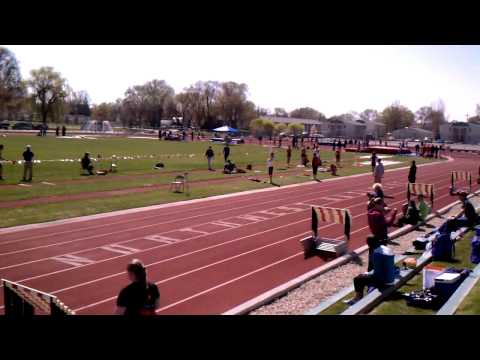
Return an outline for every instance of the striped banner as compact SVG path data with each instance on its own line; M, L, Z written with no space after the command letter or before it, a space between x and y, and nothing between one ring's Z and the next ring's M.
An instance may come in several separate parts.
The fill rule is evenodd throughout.
M347 209L343 209L324 207L312 207L312 230L316 238L318 235L318 221L326 222L330 222L344 225L344 232L348 240L350 236L351 221L351 217L350 213Z

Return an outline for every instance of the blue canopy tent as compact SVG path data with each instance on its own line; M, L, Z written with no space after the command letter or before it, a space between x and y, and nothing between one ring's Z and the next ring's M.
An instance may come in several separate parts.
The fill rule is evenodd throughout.
M215 132L229 132L234 133L238 132L238 130L230 127L228 126L223 126L212 130Z

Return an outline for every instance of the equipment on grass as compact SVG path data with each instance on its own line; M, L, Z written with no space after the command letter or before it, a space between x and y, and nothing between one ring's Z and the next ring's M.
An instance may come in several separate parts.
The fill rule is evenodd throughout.
M171 183L170 186L170 191L172 191L176 193L182 193L186 191L186 195L187 194L189 193L189 189L187 177L188 173L184 173L183 175L177 175Z
M4 287L4 296L5 316L34 316L37 309L42 314L57 316L75 315L74 311L64 304L55 296L2 278L2 283Z
M350 238L351 220L350 212L346 209L341 209L325 207L312 207L312 217L311 226L313 235L300 240L305 252L305 258L317 251L331 253L333 253L339 256L343 254L347 251L347 245ZM331 222L344 225L344 231L345 239L343 240L321 238L318 233L318 221Z

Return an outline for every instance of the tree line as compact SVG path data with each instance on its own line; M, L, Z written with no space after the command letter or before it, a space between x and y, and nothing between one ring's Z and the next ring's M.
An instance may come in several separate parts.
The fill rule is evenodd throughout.
M59 123L64 122L65 115L80 116L90 116L97 120L107 120L120 123L126 127L138 127L159 128L162 119L181 118L184 126L209 129L223 125L260 132L268 135L288 131L299 131L294 128L287 129L279 125L270 125L262 116L269 115L307 119L327 120L326 116L319 111L310 107L301 107L289 112L279 106L272 111L257 106L248 99L248 86L244 83L209 81L198 81L177 94L173 88L164 80L155 79L126 89L123 97L109 103L92 104L87 91L74 91L60 73L49 67L32 70L28 79L22 79L18 63L13 53L7 49L0 47L0 119L19 120L26 119ZM373 109L367 109L360 113L352 112L333 116L328 119L374 121L384 123L388 132L407 127L414 126L432 131L438 138L440 125L446 122L445 106L442 100L428 106L424 106L414 112L397 102L393 103L380 112ZM477 105L476 115L468 119L469 122L480 124L480 105ZM251 121L258 119L257 123Z

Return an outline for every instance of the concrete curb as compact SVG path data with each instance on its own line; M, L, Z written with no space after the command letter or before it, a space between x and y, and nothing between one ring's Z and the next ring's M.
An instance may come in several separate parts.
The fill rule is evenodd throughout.
M304 315L317 315L319 314L331 306L339 301L346 296L354 291L354 289L353 285L347 287L332 295L328 298L315 307L305 312Z
M338 258L289 281L274 288L225 312L221 315L243 315L284 295L308 281L324 273L349 262L354 258L368 251L368 246L366 245L356 249L351 253ZM421 226L421 224L416 226L408 225L389 234L389 239L395 239ZM447 212L452 208L461 203L458 200L437 211L438 214L442 214ZM436 214L430 214L425 221L427 222L437 216ZM469 196L471 197L480 192L480 190Z

